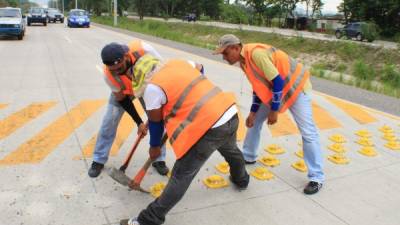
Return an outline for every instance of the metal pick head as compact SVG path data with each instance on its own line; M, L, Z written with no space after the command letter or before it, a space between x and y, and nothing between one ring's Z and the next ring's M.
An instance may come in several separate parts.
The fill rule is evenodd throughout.
M117 182L124 186L128 186L131 181L129 177L127 177L125 173L122 171L113 167L112 168L108 170L108 172L109 176Z

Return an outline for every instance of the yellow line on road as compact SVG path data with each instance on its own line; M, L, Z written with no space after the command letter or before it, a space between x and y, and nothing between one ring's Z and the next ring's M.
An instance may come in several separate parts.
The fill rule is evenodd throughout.
M121 147L131 132L134 127L134 122L131 118L127 113L125 113L122 118L119 125L114 143L113 144L110 151L110 156L114 156L117 155ZM83 149L83 157L81 156L76 156L72 159L78 160L76 159L88 158L92 157L94 151L96 140L98 136L94 135L85 145ZM135 107L141 117L144 113L144 111L138 100L135 100L134 103Z
M0 104L0 109L4 109L3 108L7 107L8 104Z
M2 120L0 120L0 140L3 139L11 134L18 129L48 110L56 104L56 102L44 102L42 103L33 103L17 112L14 113Z
M312 106L313 108L313 116L316 124L319 128L320 129L330 129L342 127L342 125L333 117L325 110L318 105L317 103L313 102Z
M82 101L68 112L49 125L29 140L21 145L15 150L1 160L0 161L0 165L11 165L22 164L39 163L53 151L60 144L71 135L71 133L90 117L93 113L99 109L106 102L103 100L85 100Z
M325 98L338 107L355 120L359 122L361 124L365 124L375 122L378 120L375 118L360 106L331 96L325 95Z
M273 137L279 136L283 136L287 135L296 134L298 133L298 130L296 126L292 120L289 116L287 112L286 113L280 114L279 113L278 121L275 125L271 126L269 126L269 128Z

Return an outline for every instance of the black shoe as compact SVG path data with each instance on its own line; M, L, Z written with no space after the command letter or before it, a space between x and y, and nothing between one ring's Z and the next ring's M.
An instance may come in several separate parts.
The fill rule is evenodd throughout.
M98 163L94 161L93 162L90 169L89 168L88 175L93 178L98 177L104 167L104 165L100 163Z
M304 189L304 193L308 195L314 194L316 193L322 188L323 184L321 183L316 182L314 181L310 181Z
M240 190L238 191L242 191L247 189L249 182L250 177L246 172L246 178L243 180L239 182L233 180L232 176L229 176L230 181Z
M245 160L245 164L249 165L254 164L257 162L255 161L249 161Z
M157 171L160 175L164 176L168 174L169 170L169 169L166 165L165 161L155 161L157 162L153 162L152 165Z

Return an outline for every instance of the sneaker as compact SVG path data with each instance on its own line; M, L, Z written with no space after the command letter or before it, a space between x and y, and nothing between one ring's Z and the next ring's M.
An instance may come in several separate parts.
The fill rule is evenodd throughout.
M90 169L89 168L88 175L93 178L98 177L104 167L104 164L98 163L94 161L93 162Z
M140 225L140 224L137 220L137 218L133 218L129 219L124 219L120 221L120 225Z
M230 175L229 178L232 183L234 183L234 184L238 189L240 191L246 190L248 186L250 177L248 176L250 175L246 174L246 179L244 181L238 182L234 181Z
M250 165L257 163L255 162L257 161L249 161L245 160L245 164Z
M155 161L157 162L153 162L152 165L157 171L160 175L164 176L168 174L169 170L169 169L166 165L165 161Z
M323 184L321 183L316 182L314 181L310 181L304 189L304 193L308 195L314 194L316 193L322 188Z

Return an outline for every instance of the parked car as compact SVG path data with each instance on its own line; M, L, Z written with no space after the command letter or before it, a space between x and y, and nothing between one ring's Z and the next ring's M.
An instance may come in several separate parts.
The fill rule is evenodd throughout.
M192 13L187 14L186 16L184 16L182 20L185 21L191 22L191 21L195 22L196 20L196 14Z
M88 13L84 10L78 9L74 9L70 11L69 14L67 22L67 26L70 27L85 27L89 28L90 26L90 19Z
M64 23L64 16L58 9L54 9L50 8L47 10L47 14L48 22L52 23L50 22L56 23L58 21L62 23Z
M31 26L32 23L40 23L44 25L45 26L47 26L47 16L46 12L44 8L31 8L29 11L27 19L28 26Z
M350 23L341 28L336 29L335 34L336 38L340 39L341 37L345 36L350 39L352 38L356 38L357 41L361 41L365 39L365 34L363 34L362 30L362 26L367 24L360 22L353 22L355 23Z
M22 15L21 10L20 8L15 8L7 7L5 8L0 8L0 35L5 36L15 36L19 39L17 40L22 40L24 36L25 32L25 16Z

